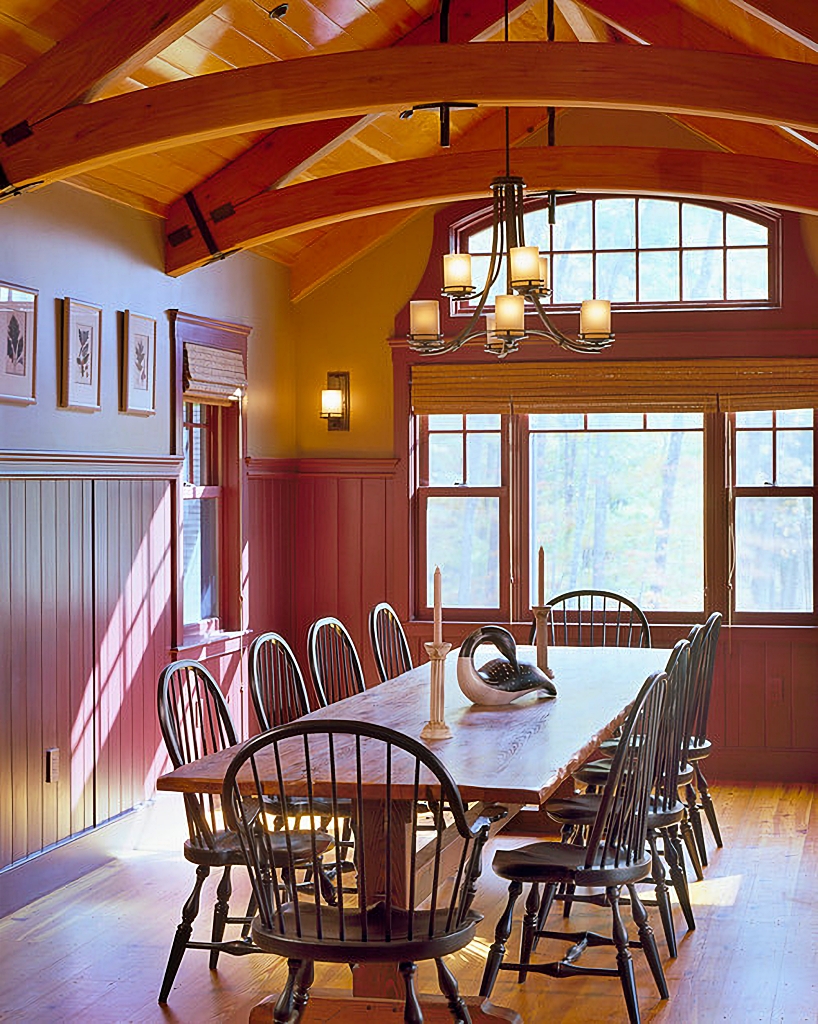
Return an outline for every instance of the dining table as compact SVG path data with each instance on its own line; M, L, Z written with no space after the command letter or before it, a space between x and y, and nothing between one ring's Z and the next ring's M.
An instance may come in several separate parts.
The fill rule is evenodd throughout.
M621 724L642 683L653 672L663 670L671 650L657 648L578 647L550 647L547 661L554 674L555 698L531 692L507 704L475 705L461 692L457 677L458 650L451 651L444 664L444 716L451 733L449 738L423 741L439 757L454 779L471 815L477 816L486 806L503 805L509 814L492 826L494 834L524 809L539 808ZM377 723L419 740L430 715L431 666L427 662L402 675L309 714L311 720L347 719ZM352 971L352 991L313 990L303 1020L314 1021L402 1020L403 1013L403 982L395 964L360 964ZM240 745L208 755L160 777L156 786L162 791L220 793L226 770ZM464 999L474 1022L521 1021L516 1012L468 994ZM412 839L411 810L407 804L403 824L396 823L392 835L374 841L389 841L393 854ZM424 1021L452 1021L444 998L422 995ZM254 1007L250 1015L251 1024L271 1023L277 995L270 995ZM536 648L519 646L519 660L536 663ZM383 847L366 850L367 864L382 859ZM484 647L477 652L477 664L488 656ZM403 894L397 890L392 896L399 901Z

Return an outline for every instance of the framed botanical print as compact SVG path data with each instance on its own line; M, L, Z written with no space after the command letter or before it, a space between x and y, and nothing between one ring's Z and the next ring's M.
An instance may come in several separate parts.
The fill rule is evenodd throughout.
M64 407L96 410L100 409L101 308L66 297L64 301L63 314L62 375L61 403Z
M122 356L121 407L123 411L150 415L155 412L156 319L126 310L124 316Z
M0 399L21 403L33 403L35 399L35 364L37 291L12 284L0 282L0 388Z

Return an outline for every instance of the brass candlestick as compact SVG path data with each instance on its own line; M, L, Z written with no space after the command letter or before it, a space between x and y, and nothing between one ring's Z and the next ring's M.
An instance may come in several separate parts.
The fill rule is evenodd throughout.
M444 688L445 672L445 659L452 646L449 642L427 642L424 646L429 656L431 669L430 698L430 719L423 728L420 735L423 740L449 739L452 735L450 727L445 723L445 692Z
M551 608L547 605L539 605L532 608L536 623L536 659L537 665L549 678L554 679L554 672L548 665L548 631L550 620Z

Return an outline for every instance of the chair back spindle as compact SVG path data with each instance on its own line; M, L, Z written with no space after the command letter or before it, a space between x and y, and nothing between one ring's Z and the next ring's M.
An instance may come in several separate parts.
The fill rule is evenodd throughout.
M549 644L557 646L651 647L650 627L644 612L631 600L619 594L604 590L582 589L566 592L552 597L546 603L550 610L548 634ZM536 622L531 632L531 643L536 639Z
M374 656L381 681L387 681L412 669L413 665L408 643L401 622L392 606L385 602L381 602L372 608L369 615L369 632Z
M307 642L309 663L318 700L322 706L327 706L354 694L363 692L365 688L363 669L354 643L347 629L336 617L324 617L315 621L309 628Z
M253 639L248 656L250 690L254 708L261 732L297 719L310 712L309 700L303 675L293 652L286 640L276 632L265 632Z

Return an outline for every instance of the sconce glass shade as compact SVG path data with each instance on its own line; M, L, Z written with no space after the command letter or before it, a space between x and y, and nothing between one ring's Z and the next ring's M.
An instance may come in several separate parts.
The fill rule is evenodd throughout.
M467 297L473 295L471 256L466 253L454 253L443 256L443 262L444 284L442 289L444 293L453 297Z
M495 332L500 333L507 333L513 335L524 335L525 298L521 295L498 295L495 300Z
M438 300L412 300L410 304L410 329L412 334L422 337L438 337L440 332L440 314Z
M586 300L582 302L580 314L580 335L587 338L596 339L608 338L611 334L611 306L609 300Z
M536 246L518 246L509 248L510 269L510 287L515 288L529 288L540 284L540 255Z
M328 431L349 431L350 415L350 402L349 371L335 371L327 374L326 388L321 390L321 407L320 416L326 420Z
M321 417L326 418L334 416L341 416L343 412L343 392L339 389L323 389L321 392Z

